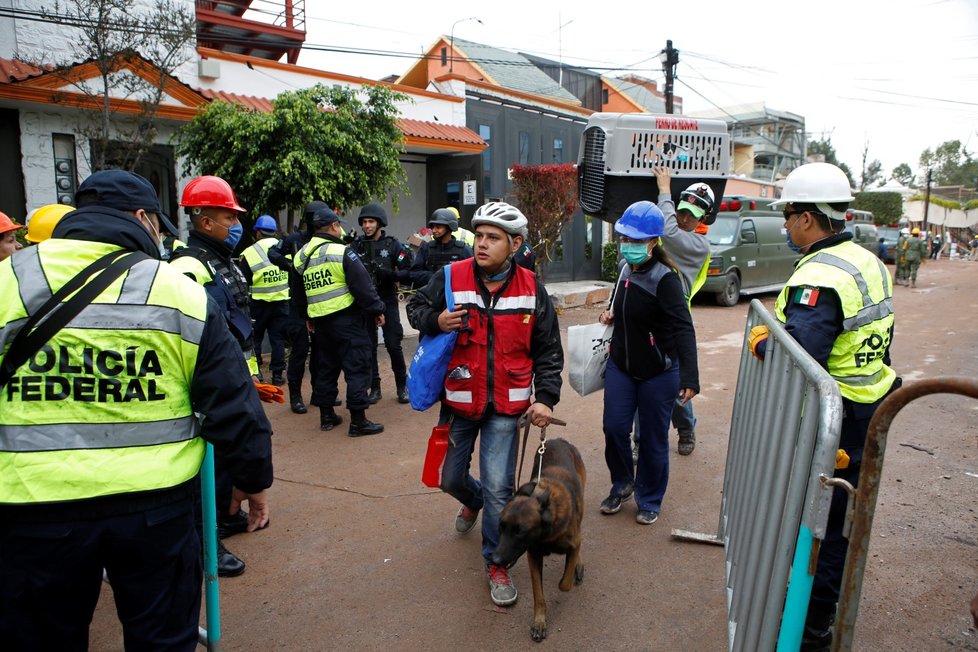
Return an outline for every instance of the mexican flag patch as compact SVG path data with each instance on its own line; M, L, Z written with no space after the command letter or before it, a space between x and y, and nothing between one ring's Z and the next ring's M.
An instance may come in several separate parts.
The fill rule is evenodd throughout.
M819 288L797 288L795 296L795 302L799 304L810 306L816 305L819 294Z

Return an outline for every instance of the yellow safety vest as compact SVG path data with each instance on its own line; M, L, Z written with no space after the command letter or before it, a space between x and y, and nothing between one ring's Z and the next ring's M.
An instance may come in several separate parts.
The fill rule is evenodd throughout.
M193 256L182 256L170 261L169 265L203 286L211 282L216 272ZM256 376L260 373L253 347L242 348L242 353L251 375ZM232 273L242 275L241 283L244 283L242 272L234 267L233 262L228 270Z
M460 226L455 234L457 239L461 241L465 244L472 248L474 247L475 239L475 234L471 231L461 227Z
M286 301L290 298L287 272L270 262L267 251L279 241L274 238L265 238L258 241L244 251L242 256L249 266L252 272L252 280L250 290L252 300L271 302L278 301Z
M326 316L346 308L354 303L354 299L348 288L343 267L343 259L347 247L315 235L310 241L296 256L295 269L302 276L307 302L307 314L310 319Z
M839 298L843 314L843 331L836 339L828 358L827 371L838 382L842 396L858 403L872 403L882 398L889 391L896 376L895 372L883 363L883 357L889 345L894 322L891 279L882 262L877 257L853 242L847 241L803 257L778 297L776 304L776 316L783 324L785 320L784 308L796 292L803 292L808 288L822 288L834 290Z
M203 289L159 260L140 261L112 284L20 368L0 393L0 504L51 503L170 488L190 480L198 473L205 451L189 396L206 315L207 297ZM87 265L120 247L87 241L52 239L30 248L0 263L0 340L6 343L0 359L26 318Z

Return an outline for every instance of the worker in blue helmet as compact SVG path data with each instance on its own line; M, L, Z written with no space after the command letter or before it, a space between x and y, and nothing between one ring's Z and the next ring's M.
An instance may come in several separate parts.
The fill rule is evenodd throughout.
M636 522L645 526L657 521L668 482L669 460L668 431L676 396L685 404L699 392L695 332L686 301L683 283L660 242L666 224L661 210L652 202L641 201L629 206L613 228L621 237L621 254L623 258L609 308L599 316L599 322L614 326L605 379L603 426L605 437L605 458L611 477L611 490L600 506L601 513L609 515L619 512L622 502L635 495L637 506ZM633 463L630 434L637 409L642 435L637 464Z
M264 337L267 332L271 350L269 368L272 384L280 386L284 384L285 358L285 345L288 324L290 293L288 272L272 262L269 257L270 250L279 245L280 239L276 237L279 225L273 216L265 214L259 217L254 224L255 242L242 252L239 265L249 285L252 316L254 320L254 342L256 361L259 366L259 379L263 381L262 368L262 348Z

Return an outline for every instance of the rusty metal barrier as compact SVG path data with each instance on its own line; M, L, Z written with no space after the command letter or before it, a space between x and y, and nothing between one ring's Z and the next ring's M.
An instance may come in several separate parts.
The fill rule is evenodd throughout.
M842 419L842 404L838 384L815 362L758 300L752 301L749 309L730 429L719 524L716 536L673 530L674 538L724 544L727 591L729 650L739 652L798 651L813 581L813 570L820 540L824 538L833 488L824 481L833 475ZM747 351L746 340L751 328L762 323L770 330L764 362L756 359Z
M848 553L843 578L832 650L836 652L851 649L869 544L880 483L888 433L894 419L901 409L912 401L925 396L942 393L956 394L978 399L978 381L961 377L945 377L905 384L902 388L895 391L880 404L869 425L854 502L850 500L851 518Z

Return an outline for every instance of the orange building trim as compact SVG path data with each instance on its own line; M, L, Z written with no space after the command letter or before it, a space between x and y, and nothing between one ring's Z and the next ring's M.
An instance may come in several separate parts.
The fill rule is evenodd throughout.
M568 103L555 98L509 89L488 83L471 79L455 74L439 76L435 81L445 81L455 79L463 81L468 85L479 87L494 92L512 96L542 104L548 105L558 109L576 112L584 116L590 116L595 111L583 107L577 104Z
M103 108L98 99L84 94L54 89L32 87L24 84L0 84L0 98L36 103L49 104L89 110L97 110ZM187 107L160 105L156 114L159 118L183 121L188 121L194 117L198 111L197 107ZM110 99L111 110L119 113L136 115L145 113L141 103L130 100Z

